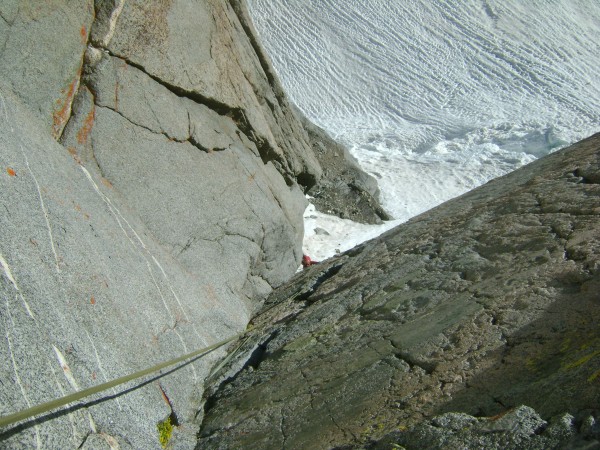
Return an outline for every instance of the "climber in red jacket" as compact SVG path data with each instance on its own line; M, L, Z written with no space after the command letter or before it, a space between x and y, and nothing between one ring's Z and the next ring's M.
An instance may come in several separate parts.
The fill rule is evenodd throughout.
M302 262L302 266L304 267L306 267L317 264L319 263L316 261L311 260L311 258L307 255L303 255Z

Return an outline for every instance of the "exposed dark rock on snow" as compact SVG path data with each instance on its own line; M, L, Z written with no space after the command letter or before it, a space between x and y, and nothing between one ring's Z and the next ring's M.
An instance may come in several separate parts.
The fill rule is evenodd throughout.
M269 296L264 311L254 319L250 339L219 379L220 387L206 404L199 448L353 448L373 444L388 435L386 442L414 448L450 448L458 442L489 442L500 448L517 448L513 435L543 432L544 421L552 423L537 439L527 436L533 448L543 447L552 432L570 434L558 446L577 438L597 447L600 397L600 215L600 135L595 135L423 214L385 234L342 255L307 269ZM501 436L481 437L489 423L508 423L512 408L525 404L537 411L523 410L534 422L520 421L518 430L495 429ZM492 416L508 412L505 419L477 422L471 430L451 432L441 421L476 423L476 419L463 415L432 417L451 411L477 416ZM258 346L262 348L251 364L243 364Z
M380 223L391 218L381 207L378 202L379 190L375 179L360 169L357 162L345 147L334 140L322 129L305 118L301 111L295 108L296 114L302 121L307 132L315 156L323 168L324 174L315 185L308 190L312 203L322 212L364 223Z

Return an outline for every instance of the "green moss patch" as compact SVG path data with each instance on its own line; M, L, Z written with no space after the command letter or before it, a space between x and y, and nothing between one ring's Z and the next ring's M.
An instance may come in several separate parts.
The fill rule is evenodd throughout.
M167 448L167 446L171 438L173 432L174 426L171 416L163 421L158 423L157 426L158 435L160 444L163 448Z

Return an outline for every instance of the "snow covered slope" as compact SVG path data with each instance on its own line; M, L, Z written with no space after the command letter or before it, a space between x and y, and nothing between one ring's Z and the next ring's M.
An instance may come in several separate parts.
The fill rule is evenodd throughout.
M254 22L290 97L313 120L349 146L364 168L378 178L384 207L396 218L404 220L550 152L600 130L600 2L589 0L526 1L517 0L456 2L440 0L381 1L375 0L249 0Z

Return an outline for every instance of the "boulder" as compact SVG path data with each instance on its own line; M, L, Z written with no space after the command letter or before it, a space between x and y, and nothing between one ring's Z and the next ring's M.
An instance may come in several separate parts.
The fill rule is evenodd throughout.
M334 258L308 268L270 295L242 344L230 358L208 392L198 449L253 448L361 448L381 442L380 448L405 445L409 448L475 448L493 444L493 448L523 448L518 445L570 445L572 437L582 449L598 444L597 424L600 404L600 296L600 133L579 143L544 158L421 215L375 239ZM499 436L481 439L490 425ZM484 417L498 416L498 420L475 426Z
M567 413L551 418L549 423L542 419L536 411L529 407L522 405L495 416L478 418L462 413L446 413L407 429L391 433L379 441L365 446L369 449L409 448L428 448L432 449L455 448L481 448L497 450L544 449L590 449L600 447L600 428L593 416L589 415L582 421L576 421L574 417Z

